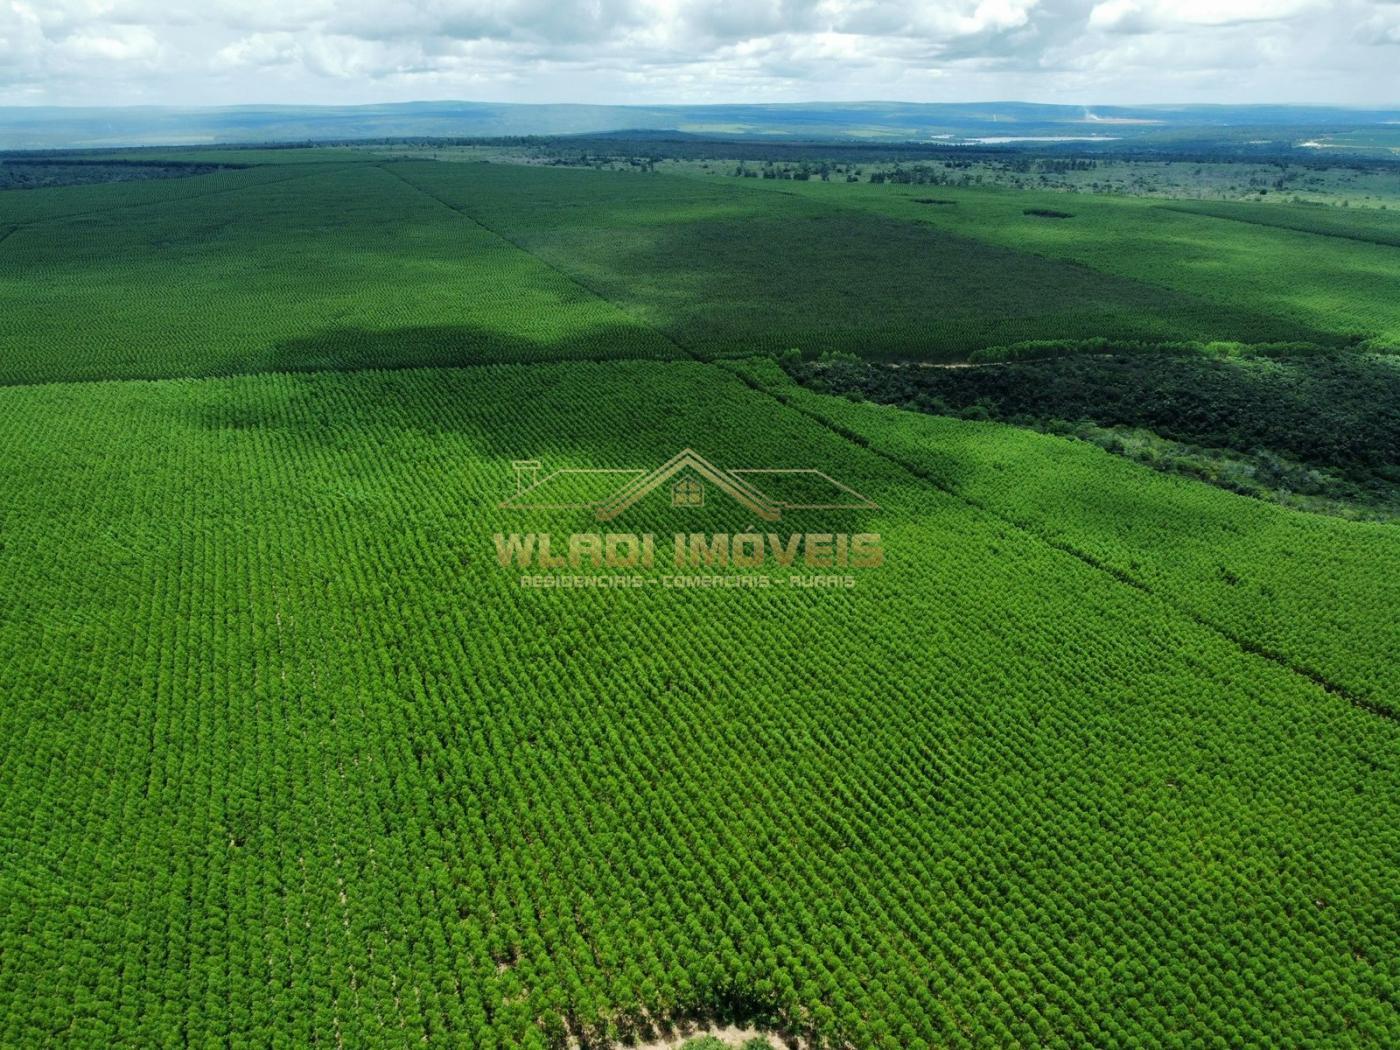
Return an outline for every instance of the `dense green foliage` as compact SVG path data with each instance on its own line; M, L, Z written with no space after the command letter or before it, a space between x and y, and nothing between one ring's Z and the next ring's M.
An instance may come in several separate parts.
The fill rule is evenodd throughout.
M977 364L1022 361L1044 361L1087 354L1207 354L1279 358L1332 353L1339 348L1300 341L1246 344L1226 341L1175 341L1148 343L1098 337L1086 340L1031 340L1000 346L985 347L968 355L967 362ZM1380 348L1365 344L1358 348L1367 352L1375 352Z
M895 368L875 366L860 361L794 362L789 367L800 380L831 392L944 413L977 409L985 417L1015 422L1089 419L1103 426L1143 427L1171 440L1250 453L1268 452L1340 475L1339 495L1395 501L1400 488L1400 359L1342 351L1328 353L1304 352L1288 356L1225 355L1202 352L1165 353L1142 351L1133 353L1068 355L1051 360L1024 360L971 368Z
M0 190L31 189L41 187L175 178L206 174L219 170L217 166L192 163L137 163L121 160L58 160L43 158L22 158L0 155Z
M1061 1040L1109 1045L1393 1043L1400 1035L1393 1006L1400 809L1393 723L1351 704L1037 534L926 481L709 365L615 363L0 389L4 620L0 622L1 738L0 1043L101 1045L469 1042L477 1047L562 1044L567 1031L605 1041L660 1015L715 1015L861 1047L990 1046ZM521 591L493 559L488 536L521 520L494 508L521 453L578 466L653 464L698 436L716 463L819 464L882 504L842 525L881 531L888 562L849 591ZM987 463L959 483L1014 499L1023 479ZM697 527L739 529L747 516L717 502ZM560 511L531 518L533 528L579 527ZM1234 510L1233 497L1196 486L1214 505ZM1388 577L1375 565L1355 603Z

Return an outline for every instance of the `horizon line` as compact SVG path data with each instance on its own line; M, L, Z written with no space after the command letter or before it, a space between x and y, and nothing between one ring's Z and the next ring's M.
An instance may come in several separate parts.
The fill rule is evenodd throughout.
M190 112L237 109L362 109L445 104L514 107L550 107L580 109L704 109L738 107L789 108L819 106L842 107L871 106L959 107L1009 105L1042 107L1049 109L1093 109L1097 108L1179 110L1223 108L1246 109L1278 108L1359 111L1400 110L1400 102L1342 103L1309 101L1229 102L1046 102L1014 98L941 101L875 98L840 101L820 98L780 101L633 102L513 101L447 97L373 102L233 102L198 104L182 104L169 102L111 103L0 102L0 111L44 109L77 110L168 110Z

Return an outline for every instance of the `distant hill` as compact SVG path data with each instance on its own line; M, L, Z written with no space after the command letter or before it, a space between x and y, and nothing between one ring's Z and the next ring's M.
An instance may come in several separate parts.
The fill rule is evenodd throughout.
M620 131L669 131L689 134L878 141L1017 141L1026 140L1148 141L1206 132L1205 137L1231 137L1249 129L1344 129L1400 123L1400 110L1369 110L1298 106L1065 106L1010 102L927 104L884 102L685 106L611 106L440 101L358 106L244 106L209 108L139 107L0 107L0 149L309 141L401 137L597 134Z

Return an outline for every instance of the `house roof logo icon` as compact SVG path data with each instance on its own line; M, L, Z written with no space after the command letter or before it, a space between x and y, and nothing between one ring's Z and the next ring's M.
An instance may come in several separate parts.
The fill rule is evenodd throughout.
M653 470L563 468L536 480L542 465L536 460L513 460L517 481L516 492L498 505L501 509L522 510L561 509L591 510L599 521L611 520L671 480L697 476L765 521L778 521L786 510L878 509L878 505L850 487L813 468L765 468L721 469L687 447Z

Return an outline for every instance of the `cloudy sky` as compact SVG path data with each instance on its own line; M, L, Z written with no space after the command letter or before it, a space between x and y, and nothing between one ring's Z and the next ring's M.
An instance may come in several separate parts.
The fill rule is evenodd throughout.
M449 98L493 101L627 103L848 100L962 101L1014 99L1064 103L1225 102L1300 102L1400 105L1400 0L632 0L0 0L0 104L229 104L258 102L351 103Z

